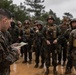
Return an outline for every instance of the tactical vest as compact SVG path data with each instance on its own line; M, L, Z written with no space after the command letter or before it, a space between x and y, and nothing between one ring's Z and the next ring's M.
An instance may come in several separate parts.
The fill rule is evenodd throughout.
M55 25L53 26L47 26L47 30L46 35L47 39L55 39L57 36L57 29Z
M74 37L73 42L73 47L76 47L76 39Z
M30 36L30 28L26 28L28 29L25 29L25 35L28 39Z

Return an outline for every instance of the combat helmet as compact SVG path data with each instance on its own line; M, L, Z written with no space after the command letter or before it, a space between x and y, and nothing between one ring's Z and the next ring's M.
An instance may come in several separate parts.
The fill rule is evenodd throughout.
M54 21L55 21L55 19L53 15L49 15L47 19L47 21L51 19Z
M30 25L30 24L29 20L25 20L24 23L24 25Z
M22 25L22 22L21 21L17 21L18 26L19 24Z
M72 25L73 22L76 22L76 18L75 18L70 21L70 25Z
M43 27L43 23L40 19L37 23L37 25L42 25Z

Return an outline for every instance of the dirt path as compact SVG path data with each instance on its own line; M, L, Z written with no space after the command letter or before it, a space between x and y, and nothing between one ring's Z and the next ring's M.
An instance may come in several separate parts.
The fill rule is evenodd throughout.
M45 70L45 66L43 69L38 68L34 68L35 63L33 58L32 64L26 63L28 64L23 63L25 64L22 63L23 59L23 58L20 57L20 59L12 65L11 66L11 75L44 75ZM66 75L64 74L65 70L65 65L64 67L62 66L57 66L57 68L56 68L58 72L58 74L56 75ZM53 68L54 67L50 66L50 74L48 75L53 75L53 71L52 73ZM72 70L73 72L73 73L69 75L73 75L74 71L74 69Z

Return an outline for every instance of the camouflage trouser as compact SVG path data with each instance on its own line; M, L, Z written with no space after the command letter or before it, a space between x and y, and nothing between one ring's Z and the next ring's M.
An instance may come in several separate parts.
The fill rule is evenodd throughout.
M50 52L46 50L45 53L45 64L47 68L50 66Z
M28 45L24 45L26 46L23 46L24 57L24 61L25 61L29 60L27 58L28 56L30 62L32 59L32 52L30 50L30 46Z
M37 50L35 52L35 60L36 64L39 64L40 60L39 62L39 56L41 56L41 63L43 66L44 62L44 50L42 53L37 47Z
M76 68L76 48L73 48L71 52L69 53L68 60L66 67L66 70L70 68L71 70L73 66Z
M73 60L72 64L75 68L76 70L76 48L73 48L72 52L71 56L72 54Z
M73 58L70 54L68 57L68 61L66 66L66 70L71 69L72 69Z
M2 71L0 71L0 75L10 75L10 68L7 68Z
M48 48L45 50L45 63L46 67L49 67L50 65L50 53L52 53L52 64L55 68L57 65L57 54L55 49L57 48L53 45L51 47L50 45L46 47Z

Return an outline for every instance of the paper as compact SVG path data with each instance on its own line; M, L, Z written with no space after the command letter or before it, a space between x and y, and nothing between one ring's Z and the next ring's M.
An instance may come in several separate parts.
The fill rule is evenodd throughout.
M28 45L28 43L22 42L20 43L21 47L25 45Z
M18 49L25 45L28 45L28 43L22 42L20 43L15 43L10 46L13 48L14 48Z

